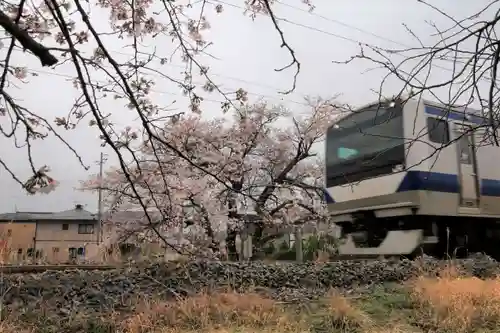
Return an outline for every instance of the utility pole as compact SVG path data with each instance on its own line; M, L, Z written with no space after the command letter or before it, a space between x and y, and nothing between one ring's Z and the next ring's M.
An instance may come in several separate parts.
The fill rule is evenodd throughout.
M102 240L103 235L102 230L102 183L103 171L104 155L101 151L100 155L99 166L99 178L98 199L98 210L97 214L98 222L98 231L97 242L99 245Z

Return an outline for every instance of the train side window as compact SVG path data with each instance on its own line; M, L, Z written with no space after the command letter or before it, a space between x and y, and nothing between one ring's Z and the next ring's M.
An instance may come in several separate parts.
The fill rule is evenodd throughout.
M449 128L448 121L431 117L427 117L427 125L429 136L430 141L442 144L446 144L450 142Z

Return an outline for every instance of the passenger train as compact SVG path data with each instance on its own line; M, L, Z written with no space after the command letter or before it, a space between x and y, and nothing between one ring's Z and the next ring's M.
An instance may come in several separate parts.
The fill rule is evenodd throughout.
M358 256L412 256L425 253L437 256L464 256L471 252L484 252L496 258L500 258L500 148L495 143L491 134L493 130L488 116L472 109L450 107L423 100L410 99L379 102L365 106L340 119L327 130L325 164L326 182L325 198L333 222L340 226L342 242L339 247L339 255Z

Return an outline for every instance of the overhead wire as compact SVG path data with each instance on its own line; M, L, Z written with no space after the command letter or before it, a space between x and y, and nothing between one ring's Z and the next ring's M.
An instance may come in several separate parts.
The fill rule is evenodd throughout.
M394 44L408 48L410 47L402 43L360 28L350 24L310 11L276 0L276 3L308 14L343 26ZM356 39L297 22L286 18L277 17L277 20L295 26L312 31L318 32L335 38L344 40L359 45L364 45L377 49L382 48L372 43L367 43ZM229 79L235 81L266 88L279 90L278 88L271 85L217 73L210 73L210 75ZM288 102L295 104L308 106L308 104L285 98L263 94L254 93L245 89L249 95ZM39 70L29 69L29 71L46 75L52 75L73 78L72 76L64 74ZM208 3L216 4L221 3L234 8L245 9L244 7L222 0L209 0ZM184 94L152 89L151 91L162 94L182 96ZM134 54L115 50L110 50L110 52L128 56L134 56ZM185 69L185 66L170 63L166 63L161 65ZM202 97L205 100L218 103L222 103L224 101ZM448 71L453 71L452 69L437 65L433 65L434 67ZM160 74L150 73L147 75L163 78ZM306 96L298 92L294 92L304 97ZM438 60L446 61L446 59L440 59ZM394 53L397 55L402 56L401 54ZM487 80L483 76L482 80ZM94 81L100 83L106 83L104 82Z
M412 46L378 34L369 31L355 26L336 19L331 18L317 13L317 12L306 10L302 8L292 5L283 2L279 0L275 0L278 4L301 12L306 13L311 16L317 17L322 19L345 27L371 36L391 43L400 46L404 48L409 49L413 48ZM455 59L440 58L436 60L438 60L450 63L457 62L467 66L466 62ZM441 68L437 65L436 67L450 71L453 71L448 68Z
M274 96L265 94L252 92L244 89L248 95L254 96L258 98L265 98L273 100L278 100L281 102L287 102L303 106L310 106L305 102L300 102L295 100L283 98L278 96ZM70 79L74 79L75 77L68 74L64 74L55 72L51 72L43 70L35 69L28 68L27 71L39 74L62 77ZM165 94L177 96L185 96L181 93L179 93L151 88L150 91L162 94ZM222 103L225 101L221 100L213 99L202 96L204 100L213 102L218 103ZM154 73L148 73L147 75L163 79L168 80L167 78L153 72ZM110 83L103 80L93 80L93 82L101 84L107 84ZM195 82L196 84L203 85L203 82ZM183 79L175 79L181 81Z
M306 10L302 8L282 2L284 1L275 0L275 2L283 6L299 11L303 12L311 16L317 17L330 22L340 25L345 27L377 38L406 48L410 48L411 46L404 44L400 42L363 29L336 19L325 16L317 13L318 12Z
M286 18L276 17L277 21L283 22L294 26L321 33L335 38L344 40L355 44L364 46L383 51L384 49L374 44L362 41L349 37L304 24ZM276 0L277 3L310 14L308 15L316 16L334 23L342 25L348 28L356 30L363 33L368 34L377 38L382 39L406 48L410 48L409 46L402 43L362 29L338 20L332 19L322 15L299 8L295 6L283 3L282 1ZM221 3L234 8L245 10L244 7L222 0L208 0L207 2L214 4ZM435 60L438 61L457 63L469 66L473 66L457 59L436 58ZM433 63L433 67L441 69L450 72L455 72L454 69L446 67ZM397 52L391 52L391 54L400 57L406 57L402 54ZM490 80L484 76L479 79L490 82Z
M212 76L229 79L230 80L248 84L268 89L272 89L276 91L280 90L278 87L263 83L250 80L243 79L232 76L227 75L218 73L214 73L210 71L208 75ZM185 69L184 66L171 63L165 63L160 65L162 66L173 67L181 69ZM133 57L135 54L114 50L110 50L110 52L114 53ZM304 97L308 96L301 92L294 91L294 93ZM159 62L159 59L153 59L154 62ZM142 52L138 52L143 54L148 55L148 53Z
M390 41L397 44L403 45L399 43L356 27L328 17L312 12L307 11L298 7L287 4L280 1L276 1L277 3L321 18L347 27L376 37L382 39ZM309 26L283 18L280 18L280 20L300 27L322 33L351 42L358 44L364 43L358 40ZM281 89L274 86L263 83L239 78L232 76L211 72L210 75L256 86L277 91ZM294 104L303 105L307 106L309 104L285 98L263 94L254 93L245 89L249 95L278 100L285 102L290 102ZM135 54L116 50L109 50L113 53L133 57ZM185 69L184 66L166 62L160 66L164 66L173 67L181 69ZM223 1L217 1L236 8L244 9L243 7ZM296 94L304 98L308 95L300 92L293 92ZM156 90L156 92L163 93L168 93L174 95L182 95L174 93ZM151 72L149 75L162 78L162 76ZM50 75L51 73L44 71L37 71L44 74ZM141 54L148 55L147 53L139 52ZM154 59L155 62L159 62L159 59ZM377 48L379 47L375 45L369 45ZM211 100L215 102L223 102L221 101Z

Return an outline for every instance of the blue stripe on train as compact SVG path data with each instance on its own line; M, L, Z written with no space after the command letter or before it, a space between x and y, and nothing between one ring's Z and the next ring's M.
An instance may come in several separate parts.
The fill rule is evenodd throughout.
M396 192L402 192L420 190L451 193L459 193L460 187L457 175L444 173L421 171L408 171L407 173L401 182ZM500 197L500 180L488 179L481 179L480 186L480 194L484 196L489 196ZM335 201L331 195L325 190L324 193L324 198L326 203L335 203Z
M456 174L450 174L434 172L418 171L408 171L398 188L396 192L400 192L417 190L421 190L452 193L459 193L460 189L458 177ZM481 179L480 184L480 194L484 196L496 196L500 197L500 180L490 179Z
M327 204L331 204L336 202L334 200L325 188L324 190L324 200Z
M407 173L401 182L396 192L402 192L420 190L434 191L439 192L458 193L460 188L457 175L451 174L433 172L419 171L408 171Z
M436 116L444 120L445 119L458 121L462 121L465 123L472 123L480 125L487 124L489 120L488 120L483 117L473 114L469 112L463 113L465 112L451 111L442 109L432 106L425 106L425 113Z
M425 113L431 115L437 116L441 119L445 119L449 120L460 121L464 123L471 123L479 125L484 125L491 124L489 119L484 116L479 115L471 113L471 111L467 112L452 111L438 108L436 107L427 105L425 108ZM494 120L494 125L498 127L499 123L497 120Z

